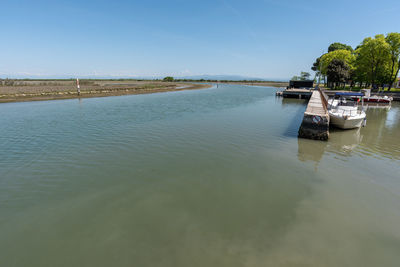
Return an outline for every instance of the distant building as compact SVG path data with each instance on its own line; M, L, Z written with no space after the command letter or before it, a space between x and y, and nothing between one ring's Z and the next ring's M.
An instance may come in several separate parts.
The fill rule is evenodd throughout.
M291 80L289 84L289 88L312 88L313 86L314 81L312 80Z

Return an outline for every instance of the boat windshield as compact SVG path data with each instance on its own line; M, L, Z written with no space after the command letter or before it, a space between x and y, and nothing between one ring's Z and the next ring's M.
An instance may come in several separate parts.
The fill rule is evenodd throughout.
M349 99L342 98L340 101L340 105L345 106L356 106L357 104L357 102L352 100L347 100Z
M358 102L353 100L354 99L349 98L341 97L338 99L336 99L335 103L337 100L337 105L342 106L351 106L351 107L359 105L358 104Z

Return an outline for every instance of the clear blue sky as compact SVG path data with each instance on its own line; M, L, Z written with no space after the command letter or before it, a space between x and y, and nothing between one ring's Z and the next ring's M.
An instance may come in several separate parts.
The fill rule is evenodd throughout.
M303 70L309 71L314 59L333 42L337 41L356 46L366 37L381 33L400 31L400 0L351 0L321 1L257 0L253 1L219 0L186 1L182 0L100 1L31 1L1 1L0 30L1 35L0 50L0 77L13 76L23 77L121 76L162 76L166 75L181 76L208 74L227 74L266 78L289 78Z

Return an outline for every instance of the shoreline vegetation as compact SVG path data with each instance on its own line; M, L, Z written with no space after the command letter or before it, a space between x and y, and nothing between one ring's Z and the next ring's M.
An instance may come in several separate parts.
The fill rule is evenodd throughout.
M247 81L227 81L205 80L144 80L122 79L83 79L79 81L80 85L80 94L77 93L76 79L4 79L0 81L0 103L16 102L37 101L67 99L98 97L117 96L124 95L145 94L186 90L203 89L212 87L211 83L222 83L280 87L285 87L289 84L287 82Z
M327 52L316 59L311 68L315 73L314 81L316 81L317 77L322 78L325 87L332 89L359 88L370 88L374 91L398 91L399 87L400 53L400 33L396 32L392 32L385 35L381 34L365 38L358 46L353 48L349 45L337 42L331 44L328 48ZM309 79L311 75L306 72L302 72L300 77L295 75L291 80L296 80Z

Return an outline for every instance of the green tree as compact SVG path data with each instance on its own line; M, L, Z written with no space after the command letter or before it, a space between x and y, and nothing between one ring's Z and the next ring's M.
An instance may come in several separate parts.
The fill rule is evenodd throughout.
M385 39L389 46L390 62L389 86L388 90L390 91L392 86L396 79L398 75L400 66L400 33L388 33Z
M291 80L297 81L301 81L308 80L310 78L311 74L307 72L301 72L300 76L294 75L296 76L293 76Z
M355 65L359 72L365 72L364 76L365 76L367 82L369 82L375 88L378 82L385 82L389 80L388 74L388 70L390 59L390 49L389 45L386 41L384 35L376 35L375 38L370 38L372 37L365 38L361 44L356 51L357 56Z
M311 75L310 73L306 72L301 72L300 79L301 80L306 80L310 79Z
M351 52L353 52L353 48L351 46L337 42L333 43L328 47L328 53L331 52L338 50L347 50Z
M323 75L327 75L327 70L330 63L335 59L344 61L351 71L354 67L354 63L356 59L355 55L351 52L348 50L340 49L342 50L336 50L323 55L321 58L321 70L320 70Z
M346 64L344 60L337 59L333 59L328 66L327 69L328 84L332 87L337 87L341 84L345 84L348 80L350 77L350 67Z
M163 81L166 82L173 82L174 80L174 78L170 76L168 76L164 78Z
M311 70L315 71L316 72L320 71L320 61L321 57L318 57L315 62L314 61L312 68L311 66Z

